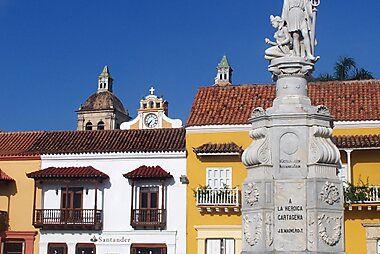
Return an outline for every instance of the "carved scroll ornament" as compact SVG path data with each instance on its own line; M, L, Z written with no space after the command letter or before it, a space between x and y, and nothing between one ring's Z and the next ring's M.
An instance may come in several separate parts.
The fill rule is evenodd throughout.
M271 148L270 150L268 131L266 127L265 127L253 130L250 131L250 136L253 140L253 141L249 147L245 150L242 156L242 161L245 165L246 166L252 166L262 164L267 164L265 165L271 164Z
M317 126L313 126L311 130L310 144L309 151L309 163L337 164L339 160L340 156L338 148L335 145L331 140L332 130L331 128Z

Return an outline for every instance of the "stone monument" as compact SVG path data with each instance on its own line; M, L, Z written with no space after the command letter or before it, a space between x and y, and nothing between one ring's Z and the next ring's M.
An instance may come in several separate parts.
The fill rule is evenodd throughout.
M282 16L270 16L271 23L277 30L274 36L275 40L265 39L266 43L272 46L265 51L265 58L270 61L269 69L276 84L276 96L270 109L257 108L253 110L250 120L252 127L250 135L254 142L243 152L242 160L248 169L248 174L243 185L243 196L242 219L243 239L242 254L279 253L344 253L344 204L342 183L336 174L340 153L331 140L332 130L332 119L326 106L312 106L307 92L309 80L319 57L314 55L316 15L320 0L284 0Z

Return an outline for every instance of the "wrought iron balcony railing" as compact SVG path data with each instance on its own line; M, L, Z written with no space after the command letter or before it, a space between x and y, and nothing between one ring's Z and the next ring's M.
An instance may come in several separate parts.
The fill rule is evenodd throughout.
M102 210L86 209L35 209L35 217L33 225L37 228L48 229L79 229L98 230L102 229L103 224L102 217Z

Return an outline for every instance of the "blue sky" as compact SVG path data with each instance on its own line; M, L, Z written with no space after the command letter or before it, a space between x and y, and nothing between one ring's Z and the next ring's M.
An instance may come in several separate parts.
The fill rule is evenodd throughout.
M0 0L0 68L2 87L0 98L1 121L0 131L52 130L71 130L76 128L76 109L97 89L97 77L105 64L109 65L114 80L114 93L121 99L131 116L135 118L140 98L148 94L148 90L153 84L157 95L163 95L169 102L169 117L181 118L185 123L198 87L212 85L216 66L223 54L227 54L234 69L233 84L258 83L272 83L267 68L267 61L262 57L265 49L264 37L272 37L274 31L269 22L269 14L281 15L282 0L253 1L249 0L133 0ZM321 0L318 14L317 31L318 46L316 50L322 59L317 64L315 74L332 71L333 64L341 55L353 57L359 66L370 70L376 78L380 78L379 60L380 52L379 14L380 0L353 1L349 0Z

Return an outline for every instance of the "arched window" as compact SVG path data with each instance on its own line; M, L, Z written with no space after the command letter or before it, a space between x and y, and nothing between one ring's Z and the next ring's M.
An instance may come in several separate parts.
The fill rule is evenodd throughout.
M92 124L89 120L89 122L87 122L85 126L85 130L92 130Z
M152 101L149 103L150 107L150 108L154 108L154 102Z
M99 121L97 125L97 130L104 130L104 128L105 126L103 121Z
M224 78L226 81L227 77L227 74L224 74Z

